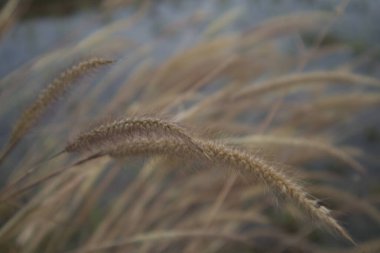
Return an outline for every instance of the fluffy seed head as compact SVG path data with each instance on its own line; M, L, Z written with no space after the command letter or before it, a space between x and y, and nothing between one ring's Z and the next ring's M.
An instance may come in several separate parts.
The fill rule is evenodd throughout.
M197 139L195 142L209 158L208 163L213 166L218 165L227 166L243 173L253 173L260 181L265 183L273 190L280 193L285 196L294 201L306 211L310 215L336 231L341 235L352 242L354 242L344 228L340 226L336 220L331 215L329 210L312 197L299 185L290 178L284 174L277 168L270 165L265 161L246 152L209 141L205 141ZM184 142L180 142L175 139L159 138L161 139L136 138L104 152L113 157L118 157L140 155L153 155L162 154L175 156L183 158L190 158L196 152Z
M65 151L70 152L97 151L105 150L121 143L124 143L133 138L156 137L164 136L168 138L173 138L185 143L198 151L198 153L202 152L193 139L184 129L173 122L171 122L156 118L126 118L102 125L81 134L66 146Z

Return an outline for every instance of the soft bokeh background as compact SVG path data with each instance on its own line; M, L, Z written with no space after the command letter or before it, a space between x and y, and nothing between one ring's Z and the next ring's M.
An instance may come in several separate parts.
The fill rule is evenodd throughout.
M74 43L102 27L115 21L133 15L140 1L85 1L33 0L22 19L3 39L0 50L1 61L0 74L4 75L34 57L58 47ZM145 18L124 31L122 36L137 44L146 42L158 36L165 29L190 18L197 20L192 26L175 33L170 41L174 45L167 45L168 49L177 44L189 45L195 41L202 27L199 23L204 24L216 18L227 11L234 10L231 18L236 20L231 24L223 29L227 31L240 30L247 28L252 28L261 21L275 16L284 15L298 11L312 10L333 11L340 1L334 0L271 0L267 1L253 0L219 0L203 1L199 0L191 1L161 1L156 1ZM369 51L376 55L380 42L380 18L379 14L380 6L379 0L352 0L345 11L344 15L337 20L326 39L324 43L343 42L357 54Z

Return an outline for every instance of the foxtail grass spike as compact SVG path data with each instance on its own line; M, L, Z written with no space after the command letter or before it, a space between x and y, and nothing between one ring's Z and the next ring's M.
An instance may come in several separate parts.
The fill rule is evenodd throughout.
M354 242L346 230L338 224L338 222L330 215L330 211L325 207L320 205L318 201L310 197L308 193L299 185L290 178L281 172L281 170L270 165L260 158L253 156L245 152L208 141L199 140L195 140L198 145L209 158L210 165L216 165L227 166L241 172L252 173L260 180L268 185L273 190L280 193L285 196L294 201L310 215L330 228L335 230L342 236L353 243ZM137 138L121 145L104 152L112 157L118 157L140 155L168 155L186 158L193 159L194 153L193 149L189 148L187 144L174 139L162 138L157 139Z
M0 159L0 164L13 149L23 137L43 115L51 105L66 93L66 92L76 81L90 72L102 66L113 63L115 61L99 58L90 58L92 59L85 60L73 66L62 73L40 93L36 100L24 111L12 130L9 140L1 154Z

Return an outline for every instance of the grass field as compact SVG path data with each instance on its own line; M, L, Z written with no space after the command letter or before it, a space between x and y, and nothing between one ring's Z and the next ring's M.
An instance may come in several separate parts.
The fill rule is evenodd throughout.
M99 11L111 12L124 7L131 13L127 17L113 20L86 36L71 43L63 43L33 58L1 77L0 84L1 151L0 156L1 189L0 194L0 252L292 252L380 252L380 245L379 130L380 88L378 52L375 46L358 50L353 45L333 38L334 25L343 18L350 1L339 1L333 10L298 11L266 19L259 23L243 24L246 13L242 8L227 9L211 19L203 9L155 27L153 35L134 37L133 29L146 23L156 13L159 2L102 1ZM10 0L0 13L0 31L3 39L21 21L24 9L17 0Z

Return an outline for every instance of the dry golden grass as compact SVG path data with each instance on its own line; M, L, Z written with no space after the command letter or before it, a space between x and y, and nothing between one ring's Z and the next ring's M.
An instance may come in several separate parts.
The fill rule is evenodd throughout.
M361 62L337 64L328 71L321 70L309 64L351 49L344 45L325 46L321 42L341 10L337 13L309 12L276 17L254 27L228 32L224 28L248 13L238 9L226 13L218 19L211 19L204 13L196 13L176 24L168 24L154 40L143 43L123 34L131 27L148 17L150 5L147 0L134 15L111 23L75 44L42 55L1 78L2 97L0 117L4 119L41 87L47 78L68 63L94 52L120 60L87 85L80 85L78 91L67 96L67 107L62 106L49 115L47 109L84 75L112 62L103 58L89 58L70 68L48 86L14 123L3 151L1 170L9 178L0 192L0 252L147 252L378 252L379 201L376 175L371 166L371 158L378 165L373 149L361 149L346 137L353 131L360 131L356 122L364 112L378 111L380 80L355 70ZM201 29L193 42L185 47L174 47L165 58L155 56L171 38L193 27ZM296 55L287 53L277 44L284 37L298 41ZM311 47L301 45L300 36L304 32L315 33L316 39ZM377 122L368 117L359 124L366 128ZM35 126L42 116L50 117L49 123ZM345 91L329 90L332 84L341 84ZM29 80L25 88L17 80ZM108 3L116 6L124 2L117 0ZM375 141L377 133L368 133ZM18 89L26 89L20 95ZM89 123L101 122L89 127Z

